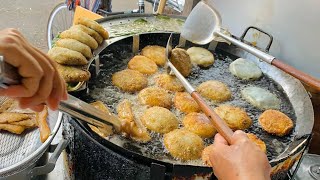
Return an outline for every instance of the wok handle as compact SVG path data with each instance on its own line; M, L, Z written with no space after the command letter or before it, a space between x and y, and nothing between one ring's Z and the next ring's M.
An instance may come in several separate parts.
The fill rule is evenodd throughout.
M196 92L195 91L191 93L191 95L196 102L197 102L201 109L207 116L210 120L218 132L226 139L229 144L232 144L232 140L233 132L228 126L225 121L220 118L204 101L200 95Z
M291 66L282 62L282 61L278 59L274 59L271 63L273 65L277 67L287 73L298 79L304 83L304 84L317 91L318 92L320 92L320 80L317 79L303 72L298 70Z

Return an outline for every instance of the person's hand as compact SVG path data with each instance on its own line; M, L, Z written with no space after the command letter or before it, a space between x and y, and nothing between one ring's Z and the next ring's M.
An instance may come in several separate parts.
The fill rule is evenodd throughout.
M18 100L21 108L30 108L36 111L41 111L46 103L51 109L56 110L60 101L67 99L67 95L65 82L59 74L57 70L55 62L42 52L28 43L26 39L16 30L11 28L0 31L0 55L4 56L5 61L17 68L18 72L22 78L20 85L12 85L5 89L0 89L0 96L5 96L12 97Z
M216 134L214 142L209 155L211 164L213 168L215 176L220 180L269 180L270 176L271 168L266 155L259 148L259 147L249 140L246 134L242 131L236 131L232 138L232 145L228 145L227 141L219 134Z

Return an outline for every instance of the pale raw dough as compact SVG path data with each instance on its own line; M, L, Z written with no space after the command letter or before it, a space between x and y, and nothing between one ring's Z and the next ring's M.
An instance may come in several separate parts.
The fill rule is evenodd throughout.
M189 54L191 61L191 62L203 67L207 67L213 64L214 62L214 57L212 53L206 49L199 47L192 47L188 49L187 52Z
M259 87L251 86L250 86L241 90L241 94L244 99L254 106L262 110L273 109L280 109L280 100L277 98L278 97L267 90L263 89Z
M240 79L247 80L255 80L261 77L262 73L262 72L258 66L255 63L248 60L242 58L238 58L238 59L231 63L229 67L230 72L235 76L239 77Z

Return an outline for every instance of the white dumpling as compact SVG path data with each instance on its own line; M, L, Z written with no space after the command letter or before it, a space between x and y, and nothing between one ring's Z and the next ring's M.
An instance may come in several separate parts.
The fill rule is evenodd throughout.
M250 86L241 90L241 94L244 99L251 104L256 107L262 110L273 109L280 109L280 101L277 97L277 96L267 90L263 89L259 87L251 86Z
M192 47L188 49L187 52L189 55L192 63L196 64L203 67L207 67L213 64L214 62L214 57L212 53L206 49L205 48L197 47Z
M246 80L255 80L261 77L262 76L262 72L258 66L253 62L242 58L238 58L238 59L232 62L229 67L230 72L235 76L236 76L241 79Z

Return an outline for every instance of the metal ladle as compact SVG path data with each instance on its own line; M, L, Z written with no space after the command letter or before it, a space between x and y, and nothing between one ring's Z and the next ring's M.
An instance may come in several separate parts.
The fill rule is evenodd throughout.
M211 42L214 38L218 36L245 50L261 59L262 60L272 65L277 67L287 73L298 79L311 88L319 92L320 92L320 80L317 79L284 63L278 59L273 56L261 51L234 38L224 34L221 31L221 26L222 22L221 17L218 11L214 7L212 0L202 0L195 6L186 20L183 28L181 32L181 36L187 40L197 44L206 44Z

